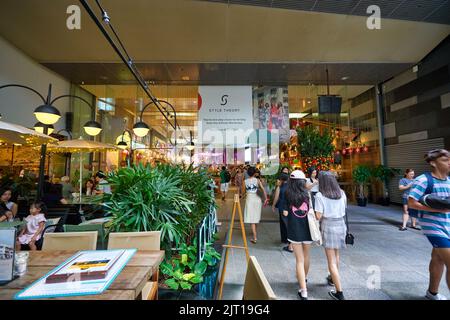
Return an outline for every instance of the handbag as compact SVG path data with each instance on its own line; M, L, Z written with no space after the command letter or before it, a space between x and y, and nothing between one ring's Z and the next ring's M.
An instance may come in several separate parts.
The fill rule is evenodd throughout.
M347 213L345 215L345 221L347 228L345 240L345 243L349 245L354 245L354 236L350 233L349 232L348 220Z
M316 218L312 204L311 197L310 195L309 202L309 208L307 216L312 241L317 243L315 244L320 245L322 245L322 237L320 229L319 222Z

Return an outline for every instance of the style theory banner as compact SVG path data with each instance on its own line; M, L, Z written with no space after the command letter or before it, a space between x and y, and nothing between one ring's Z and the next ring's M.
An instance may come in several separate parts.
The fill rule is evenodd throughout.
M198 117L198 129L199 137L203 144L210 144L223 146L228 145L240 146L245 144L246 138L253 130L252 93L252 86L199 86L198 101L198 106L199 110Z

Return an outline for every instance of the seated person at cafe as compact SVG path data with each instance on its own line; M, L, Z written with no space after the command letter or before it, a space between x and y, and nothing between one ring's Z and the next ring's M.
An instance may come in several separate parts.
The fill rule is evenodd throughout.
M23 245L27 245L32 250L37 250L36 242L40 239L43 231L45 227L46 220L45 215L47 212L47 208L43 202L34 202L30 207L30 214L24 219L27 223L26 228L22 229L18 236L16 243L16 250L21 250Z
M58 184L52 184L48 192L44 194L42 200L48 207L57 206L61 204L68 204L67 199L64 198L62 194L62 185Z
M95 177L97 185L96 186L96 194L102 194L106 193L107 194L111 194L111 187L106 179L105 180L106 176L103 172L104 171L98 171Z
M70 177L68 176L65 176L61 177L62 192L62 196L66 199L72 199L72 193L74 193L75 192L73 187L71 183L70 182Z
M0 190L0 204L7 209L5 210L10 212L12 216L8 217L8 221L12 221L15 217L17 213L18 209L18 208L17 204L11 201L12 193L11 189L7 188Z
M90 196L94 195L95 193L95 184L93 180L91 179L90 179L86 181L85 186L83 189L83 195Z
M7 208L6 207L4 204L0 204L0 222L6 222L13 221L13 215L11 211Z
M44 175L44 181L43 190L44 194L48 193L52 184L50 181L50 179L49 175Z

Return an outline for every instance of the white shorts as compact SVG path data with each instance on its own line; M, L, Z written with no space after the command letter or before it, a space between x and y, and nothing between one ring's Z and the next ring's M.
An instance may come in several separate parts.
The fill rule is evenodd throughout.
M220 190L223 192L228 192L229 184L230 183L221 183Z

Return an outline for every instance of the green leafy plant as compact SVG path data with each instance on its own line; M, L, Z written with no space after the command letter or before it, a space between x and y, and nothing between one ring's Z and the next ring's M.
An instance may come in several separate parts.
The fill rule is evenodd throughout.
M200 170L196 171L191 167L175 166L167 164L162 164L155 167L140 164L122 168L110 175L108 180L113 190L112 194L104 194L104 204L112 218L110 225L110 231L161 231L161 246L166 250L166 254L170 257L173 247L179 248L181 245L189 242L199 223L209 211L211 205L214 205L214 198L211 192L207 188L210 178L205 171Z
M207 270L208 266L212 267L215 266L220 259L220 254L212 247L212 243L207 243L206 250L203 260L198 262L197 259L197 241L195 238L192 245L182 244L176 257L175 256L163 262L160 267L161 271L166 278L164 282L168 287L174 290L191 290L194 285L203 282L203 276Z
M383 183L384 193L385 197L389 197L388 189L388 185L391 179L397 175L400 174L401 170L397 168L394 168L383 165L379 165L372 168L372 176L377 180Z
M308 126L297 128L297 136L300 152L302 157L307 157L311 158L318 157L327 157L331 156L334 150L333 139L331 132L327 128L321 133L319 129L312 125L306 125Z
M369 166L363 165L357 165L353 170L352 174L353 180L358 186L358 198L365 198L364 186L370 179L372 175L372 171Z

